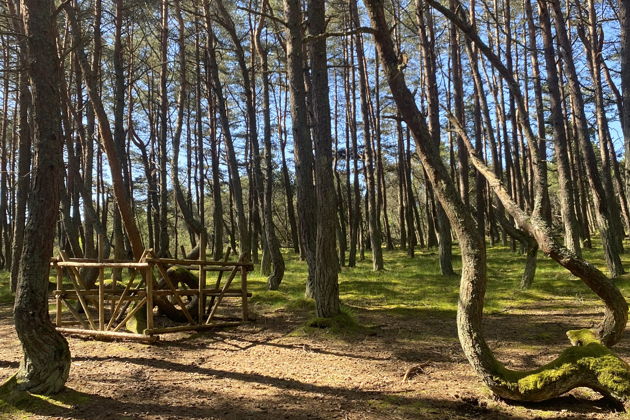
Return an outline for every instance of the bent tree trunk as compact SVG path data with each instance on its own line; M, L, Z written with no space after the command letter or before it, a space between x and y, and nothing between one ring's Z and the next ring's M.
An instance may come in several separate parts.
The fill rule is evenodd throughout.
M55 393L62 389L67 379L70 366L70 354L67 342L54 328L49 319L47 299L49 264L53 249L53 241L59 206L61 177L63 172L60 91L60 69L56 43L56 27L53 10L53 2L45 0L25 0L21 3L26 39L26 51L22 51L29 59L28 72L32 89L34 117L34 147L38 158L32 172L32 184L29 199L29 215L24 234L24 241L19 270L14 310L15 326L24 354L18 373L8 384L16 383L19 389L37 393Z
M380 57L385 69L389 85L400 113L412 132L416 143L416 149L437 196L443 206L460 243L462 258L462 269L457 320L459 338L466 357L487 386L499 397L523 401L542 401L559 395L579 386L589 387L605 395L626 402L630 396L630 367L604 347L591 331L573 331L568 333L574 347L567 349L554 361L538 369L530 371L511 371L497 361L482 335L482 323L483 305L486 287L486 262L485 243L479 233L472 216L463 203L440 157L438 148L433 144L427 127L406 84L390 35L383 8L383 0L367 0L367 4ZM606 305L606 315L598 333L604 343L611 345L618 341L627 319L627 305L612 282L598 270L558 245L542 227L539 221L521 217L514 209L519 209L490 170L482 170L480 159L470 159L486 178L509 212L537 241L542 250L579 277L601 297ZM467 147L471 158L476 157L469 141Z
M265 25L264 14L268 5L267 0L263 0L261 19L255 33L255 46L258 53L262 72L263 116L264 127L263 130L264 144L265 180L260 175L260 181L264 184L262 196L260 202L263 215L263 225L266 237L267 248L271 261L273 265L273 269L267 279L268 290L277 290L284 276L285 268L285 263L282 255L273 220L272 203L273 205L273 170L271 132L270 85L268 58L268 45L263 46L261 38L262 29Z
M135 259L139 259L144 251L144 247L141 235L135 220L134 213L123 180L123 167L118 155L109 119L97 89L94 73L88 64L85 54L80 51L77 55L80 67L85 75L85 80L89 97L97 119L102 144L107 156L114 193L118 207L132 250ZM68 3L63 3L70 24L75 45L81 45L81 30L77 18L77 11Z

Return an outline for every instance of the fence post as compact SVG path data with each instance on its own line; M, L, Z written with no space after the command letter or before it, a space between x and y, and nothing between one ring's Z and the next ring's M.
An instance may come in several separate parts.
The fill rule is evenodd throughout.
M247 268L244 264L241 268L241 282L242 304L242 317L243 321L248 321L249 318L248 313L248 308L247 285Z

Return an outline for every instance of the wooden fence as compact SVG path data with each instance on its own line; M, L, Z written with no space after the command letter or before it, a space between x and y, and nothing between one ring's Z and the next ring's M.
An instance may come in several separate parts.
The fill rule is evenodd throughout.
M252 264L239 262L219 261L158 258L148 249L138 261L122 261L98 259L70 258L62 251L58 258L51 259L51 265L56 273L56 286L53 292L54 318L57 330L63 333L87 335L102 339L122 338L146 342L156 341L162 333L210 329L218 326L235 325L242 321L232 321L218 318L217 311L227 297L240 299L241 308L240 320L248 321L248 299L251 295L247 290L247 273L253 270ZM156 326L155 305L161 308L165 307L177 312L185 321L184 325ZM195 287L180 283L174 271L181 268L198 273ZM144 314L139 311L146 312L146 327L137 332L124 331L129 320L144 320ZM124 272L125 281L117 281L113 271ZM216 273L216 280L208 285L208 273ZM184 300L198 299L192 308Z

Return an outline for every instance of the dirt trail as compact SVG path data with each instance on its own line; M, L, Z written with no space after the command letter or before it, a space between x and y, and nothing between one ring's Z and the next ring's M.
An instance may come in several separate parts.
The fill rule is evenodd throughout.
M355 308L354 312L362 324L377 325L373 332L343 339L291 335L304 319L280 310L259 313L255 322L228 330L164 336L160 343L152 346L125 342L106 343L69 337L73 360L67 391L51 399L30 404L31 415L16 411L0 413L0 418L131 419L416 419L594 418L624 418L604 403L591 401L600 398L589 390L576 390L571 395L540 405L514 405L492 399L472 373L459 348L453 314L412 313L404 316L393 316L381 311ZM487 317L488 336L500 360L516 368L531 367L548 361L565 346L564 331L569 327L587 326L599 316L592 311L571 307L569 313L538 308L522 308ZM0 310L0 380L7 378L18 366L20 354L19 344L11 323L10 308L4 305ZM615 350L628 360L630 350L627 338Z

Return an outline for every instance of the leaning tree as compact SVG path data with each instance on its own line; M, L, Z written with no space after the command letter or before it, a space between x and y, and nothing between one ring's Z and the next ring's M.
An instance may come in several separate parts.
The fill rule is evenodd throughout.
M366 0L379 54L385 70L389 86L401 116L408 126L415 140L417 153L426 171L428 178L458 237L462 258L462 268L457 319L458 332L463 351L476 372L496 396L521 401L540 401L555 397L577 387L588 387L625 404L630 398L630 369L627 364L612 353L603 343L609 346L618 342L627 322L627 304L614 284L600 271L560 245L553 239L543 217L528 215L513 201L500 181L477 156L462 126L456 126L474 165L485 178L507 211L527 233L536 239L541 250L582 280L604 301L606 308L604 320L596 331L586 330L569 331L567 335L574 346L564 351L558 358L544 366L531 371L514 371L507 368L495 358L482 333L482 318L487 276L485 242L478 230L474 219L461 199L433 141L424 118L418 109L413 96L407 87L399 58L395 51L383 7L383 0ZM451 19L465 35L482 46L471 27L438 3L430 1L431 5ZM538 184L534 190L540 203L541 188Z

